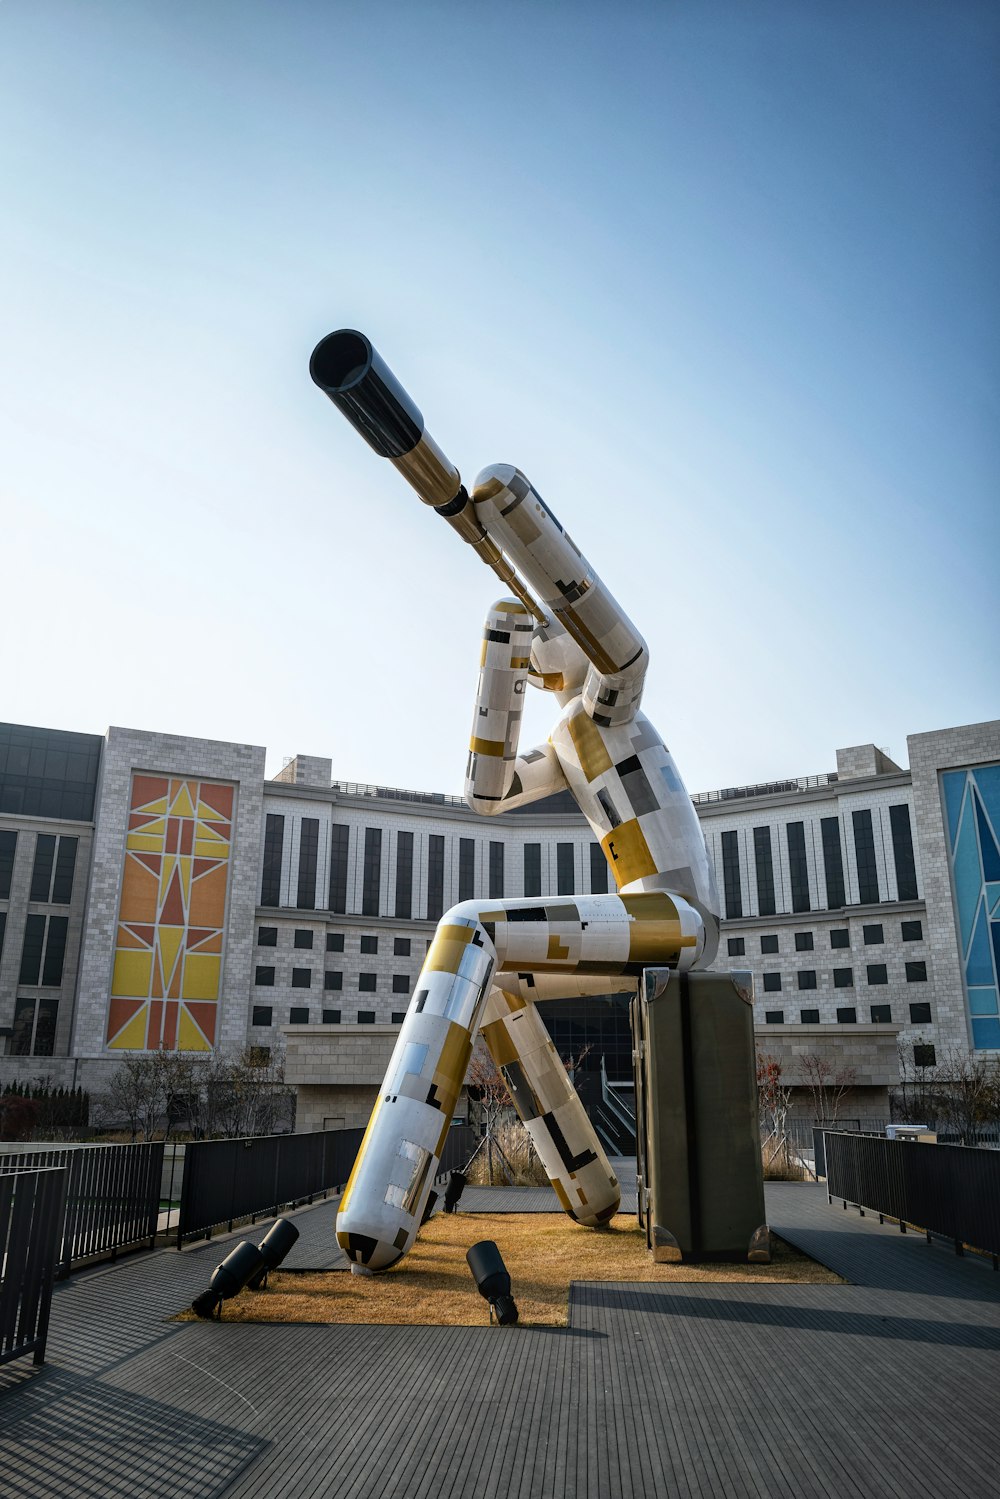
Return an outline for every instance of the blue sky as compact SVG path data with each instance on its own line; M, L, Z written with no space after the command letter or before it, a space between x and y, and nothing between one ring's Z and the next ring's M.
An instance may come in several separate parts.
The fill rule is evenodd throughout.
M1000 343L998 160L1000 14L977 3L540 4L98 3L10 0L0 8L0 276L6 307L0 353L0 488L5 546L2 718L100 732L110 723L267 744L271 772L295 751L331 755L338 776L451 791L460 789L483 615L500 586L309 384L307 357L321 335L346 324L369 332L466 478L496 460L520 464L647 637L653 658L643 706L665 734L692 791L832 768L836 746L873 740L905 762L905 734L998 716L997 605ZM534 694L525 737L545 738L551 713Z

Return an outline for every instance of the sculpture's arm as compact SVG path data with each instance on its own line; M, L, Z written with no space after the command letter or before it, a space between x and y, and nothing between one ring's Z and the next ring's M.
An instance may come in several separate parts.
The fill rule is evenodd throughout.
M472 810L488 816L523 806L567 787L555 750L549 743L523 755L517 753L533 626L532 616L518 600L502 599L489 611L485 625L464 795Z

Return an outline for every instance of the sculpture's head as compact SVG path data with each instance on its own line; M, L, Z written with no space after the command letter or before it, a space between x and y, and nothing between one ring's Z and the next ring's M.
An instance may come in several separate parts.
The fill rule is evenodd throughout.
M556 692L561 702L577 695L582 691L589 666L589 662L580 648L561 625L553 620L544 625L538 625L533 632L530 655L529 682L540 689Z

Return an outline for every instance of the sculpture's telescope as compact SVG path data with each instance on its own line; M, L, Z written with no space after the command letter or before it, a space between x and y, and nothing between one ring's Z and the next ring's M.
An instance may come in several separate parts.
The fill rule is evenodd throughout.
M426 430L422 413L365 336L356 330L340 329L323 338L313 351L309 364L310 376L378 455L389 459L425 503L436 509L541 622L546 615L479 522L458 471Z

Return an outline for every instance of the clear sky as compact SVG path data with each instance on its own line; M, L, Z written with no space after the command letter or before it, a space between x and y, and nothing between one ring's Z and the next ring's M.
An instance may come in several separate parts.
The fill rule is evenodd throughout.
M907 734L997 716L1000 429L1000 196L998 192L1000 9L970 0L784 0L780 3L349 3L345 0L7 0L0 8L0 288L2 719L100 732L110 723L268 745L270 774L295 751L332 756L335 776L438 790L460 790L484 612L501 586L309 383L306 363L318 337L344 324L369 332L468 481L488 462L518 463L647 636L653 658L644 701L693 791L833 768L835 747L873 740L905 763ZM533 693L526 740L548 734L549 699Z

